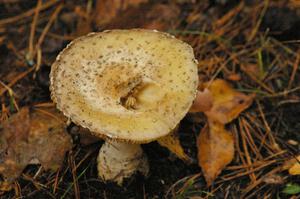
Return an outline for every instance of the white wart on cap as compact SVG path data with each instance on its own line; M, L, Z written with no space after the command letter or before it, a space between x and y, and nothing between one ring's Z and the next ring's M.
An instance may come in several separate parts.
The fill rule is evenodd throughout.
M130 30L115 30L91 34L79 38L70 43L59 55L52 67L50 77L51 87L51 97L61 111L75 123L89 129L95 135L141 143L146 143L166 135L175 127L188 111L195 97L198 83L197 64L191 47L185 43L168 34L157 31L138 29Z

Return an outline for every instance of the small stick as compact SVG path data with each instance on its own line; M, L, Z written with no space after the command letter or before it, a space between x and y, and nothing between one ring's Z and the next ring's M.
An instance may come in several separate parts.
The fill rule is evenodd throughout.
M29 17L35 13L36 8L32 8L34 9L31 9L19 15L12 17L1 20L0 21L0 26L7 25L11 23L14 23L19 21L25 18ZM60 1L58 0L51 0L49 1L48 1L40 7L40 11L44 10L50 7Z
M262 119L266 129L266 134L270 140L272 149L276 151L277 153L279 150L278 146L279 147L274 138L271 132L271 129L267 121L266 120L265 116L262 110L262 108L259 102L257 100L258 109L260 113Z
M255 144L255 143L249 128L249 123L243 118L241 119L245 130L246 135L247 135L246 137L250 147L251 147L252 151L256 154L256 157L260 158L258 159L263 159L263 158L260 153L256 145Z
M246 135L245 134L242 125L243 127L241 120L239 119L240 132L242 140L242 144L244 151L245 158L248 164L249 165L253 164L252 163L250 155L248 149L246 142L246 137L245 139ZM249 167L247 170L251 171L250 172L249 176L251 180L252 181L256 182L256 177L253 171L253 167Z
M59 177L60 172L60 168L59 168L56 173L53 187L53 194L55 194L58 187Z
M247 175L251 175L252 174L256 171L258 171L265 167L266 167L273 164L277 162L276 160L271 160L273 161L270 161L262 165L255 168L253 168L250 170L248 170L244 172L238 172L236 175L232 176L228 175L228 177L226 176L222 176L222 180L221 180L215 183L221 183L226 181L233 180L233 179Z
M39 38L36 46L39 47L41 46L43 42L45 37L49 30L52 24L57 17L59 13L63 7L63 4L60 4L55 10L52 15L51 15L49 20L41 34ZM36 50L37 52L37 49Z
M36 45L36 48L34 52L33 51L33 55L34 57L36 53L37 55L37 63L35 67L35 72L37 72L40 68L42 57L42 53L41 46L45 38L45 37L54 21L57 17L59 13L63 7L63 4L60 4L55 10L52 15L51 15L49 20L41 34Z
M15 84L20 80L24 78L26 76L31 72L34 70L35 66L32 67L28 69L29 70L23 72L18 75L7 85L7 87L2 88L0 91L0 96L2 96L7 90L8 92L8 88L13 86Z
M40 0L38 0L37 6L36 7L35 12L31 26L29 40L28 54L30 57L30 59L32 59L33 47L33 45L35 33L36 26L39 14L42 3L42 1Z
M293 65L293 69L288 85L288 91L291 87L293 82L298 68L299 68L300 60L300 54L299 54L300 52L298 52L298 54L296 58L296 60Z
M14 98L14 93L12 89L8 86L6 85L1 81L0 82L0 83L3 87L7 89L10 97L11 98L14 105L17 111L19 111L19 107L17 103Z
M243 196L242 194L241 198L244 198L247 193L248 193L256 187L262 183L265 178L266 177L274 174L281 171L283 169L280 167L276 167L276 168L267 173L265 176L263 176L253 183L247 187L244 191Z
M72 173L73 181L75 196L76 199L80 199L80 192L79 190L78 179L76 175L76 163L75 165L74 155L71 153L69 157L69 162Z
M265 4L260 15L258 20L255 26L247 40L249 42L255 37L257 33L262 22L264 16L266 12L268 7L269 7L269 0L265 0Z

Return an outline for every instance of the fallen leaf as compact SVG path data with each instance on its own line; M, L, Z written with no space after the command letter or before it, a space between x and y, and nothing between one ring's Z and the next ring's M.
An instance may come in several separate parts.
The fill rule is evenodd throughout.
M289 170L289 174L292 175L300 175L300 163L298 162L294 164Z
M212 108L213 104L213 98L212 93L207 89L202 90L204 91L198 91L197 94L196 99L195 99L193 104L189 111L190 112L203 112L208 111Z
M290 183L288 184L287 184L285 188L284 188L282 192L286 194L292 195L297 194L299 194L300 192L300 185L298 184L294 184Z
M112 29L119 28L124 29L137 28L135 27L150 29L156 29L161 31L165 31L172 28L178 21L178 17L180 13L180 10L177 4L170 4L168 5L151 2L150 3L142 4L138 6L132 6L125 10L119 13L117 17L115 17L109 21L110 22L101 26L102 29ZM156 13L160 13L159 15Z
M11 182L17 178L28 164L39 163L46 169L50 169L55 170L60 167L66 152L71 149L72 145L71 138L65 128L64 117L53 108L34 109L30 112L28 107L23 108L17 113L4 122L2 131L0 135L0 172L7 182Z
M211 93L212 94L213 102L212 108L208 111L204 112L207 117L210 120L218 121L219 123L226 124L230 122L234 119L243 111L251 105L254 97L254 95L249 96L242 93L234 90L226 81L220 79L216 79L210 84L207 83L206 85Z
M148 1L149 0L122 0L124 1L116 0L97 0L94 12L95 13L94 20L97 26L100 26L109 22L114 18L116 17L119 12L125 10L130 7L135 7L142 3L144 3Z
M225 129L225 125L237 117L240 113L251 105L254 95L249 96L234 90L226 81L219 79L203 84L208 91L198 94L194 102L191 110L204 111L208 121L208 125L203 128L197 140L198 154L198 163L202 170L208 186L210 186L214 180L221 172L224 167L231 162L234 156L234 141L232 135ZM206 104L204 109L202 104Z
M267 183L268 184L283 184L284 182L284 180L282 176L275 174L271 175L269 175L263 178L263 182Z
M192 161L190 157L185 153L180 143L177 127L172 133L168 134L168 135L158 139L157 141L161 146L166 147L166 148L177 156L184 161L191 163Z
M207 125L202 129L197 141L198 151L198 163L202 170L208 186L210 186L214 180L221 172L224 167L231 162L234 156L234 141L233 137L230 132L227 131L222 123L209 121L209 125Z
M146 17L147 21L146 22L143 26L143 28L151 29L164 30L168 28L172 28L169 26L171 25L170 22L172 19L177 19L177 17L180 13L180 9L174 4L164 5L166 4L156 4L146 13ZM160 13L159 15L156 13Z
M289 0L288 3L288 7L290 7L292 9L297 9L298 8L299 10L300 6L300 1L298 0Z
M295 140L291 139L287 140L287 143L294 146L298 146L299 142Z
M6 192L11 191L13 188L13 184L6 181L1 181L0 184L0 195L1 195Z
M285 164L283 166L283 170L288 170L289 174L292 175L300 175L300 155L295 158L294 156L292 159L291 159L285 162Z
M226 80L227 79L231 81L240 81L241 79L241 75L236 73L232 73L234 74L230 74L226 76Z

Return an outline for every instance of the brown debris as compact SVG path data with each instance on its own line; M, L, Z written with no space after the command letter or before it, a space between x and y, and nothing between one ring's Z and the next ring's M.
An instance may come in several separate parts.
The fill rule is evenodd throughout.
M284 180L282 176L275 174L267 176L262 180L266 183L269 184L283 184L284 182Z
M11 182L19 176L27 165L33 163L39 163L46 169L50 169L55 170L60 167L66 152L71 149L72 145L71 138L65 130L64 119L60 114L53 109L45 110L35 110L31 113L29 112L29 108L25 107L20 110L20 112L12 116L6 121L3 124L3 128L0 139L1 141L0 149L1 153L0 160L1 158L0 172L7 181Z
M158 139L157 141L161 146L165 147L170 151L173 153L182 160L188 163L191 163L192 161L190 157L185 153L183 148L182 147L180 143L178 131L178 127L174 130L168 135Z
M226 131L223 125L217 122L210 122L208 126L204 127L201 131L197 141L198 149L198 157L199 165L202 169L205 178L208 186L210 186L214 180L221 172L225 166L231 162L234 156L234 142L233 137L230 132Z
M197 94L196 99L195 99L193 104L189 111L190 112L203 112L208 111L212 108L213 104L213 98L212 94L208 89L204 89L204 91L198 91Z
M211 109L205 112L205 115L212 120L217 121L223 124L226 124L230 122L237 117L240 113L251 105L253 100L254 95L250 96L248 96L242 93L238 92L231 88L231 86L225 81L220 79L216 79L218 80L215 80L211 83L207 83L208 88L212 94L213 98L213 104Z
M109 23L105 24L101 29L128 28L138 28L155 29L159 30L164 31L171 27L177 23L177 18L180 12L179 7L174 4L169 5L159 4L152 4L146 3L148 4L142 4L138 7L132 7L125 10L116 17L112 19ZM159 15L156 13L160 13Z
M193 109L198 108L198 110L202 110L206 116L208 121L208 126L205 126L201 131L197 141L198 153L198 163L202 170L208 186L210 186L215 179L221 172L225 166L231 162L234 156L234 140L232 134L225 129L225 124L227 124L238 117L240 113L250 106L254 96L249 96L234 90L225 80L217 79L204 84L206 88L206 93L199 93L195 100ZM205 107L200 105L211 104Z
M97 26L100 26L109 22L119 14L123 11L129 8L130 7L136 7L140 5L141 3L145 3L149 0L127 0L123 1L117 0L97 0L96 3L96 5L94 11L94 19Z

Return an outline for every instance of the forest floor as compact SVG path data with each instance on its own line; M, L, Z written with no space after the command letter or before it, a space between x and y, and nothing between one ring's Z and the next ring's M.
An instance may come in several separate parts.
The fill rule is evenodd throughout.
M81 143L77 136L73 136L74 147L66 156L63 166L55 172L41 170L39 165L29 165L14 183L13 189L1 192L1 198L162 198L296 198L300 196L283 190L291 186L300 187L300 175L292 175L283 167L287 162L300 155L300 2L296 0L265 1L211 0L198 1L192 0L178 0L174 1L160 0L128 0L118 1L98 0L63 1L53 0L41 1L19 0L0 0L0 72L1 122L18 111L22 107L29 107L43 103L51 103L49 88L49 74L51 66L59 52L73 39L90 32L118 28L148 28L167 32L188 43L193 47L198 64L200 82L219 78L229 81L238 91L256 95L252 105L235 120L226 127L233 133L235 145L235 155L233 160L222 172L210 187L207 187L201 170L197 163L187 164L179 159L155 142L142 146L149 159L150 171L148 178L138 175L126 181L122 187L110 183L106 184L97 178L96 157L102 141L89 144ZM181 144L186 152L192 159L197 160L196 138L206 122L202 114L188 114L181 123L179 130ZM71 134L74 123L67 127Z

